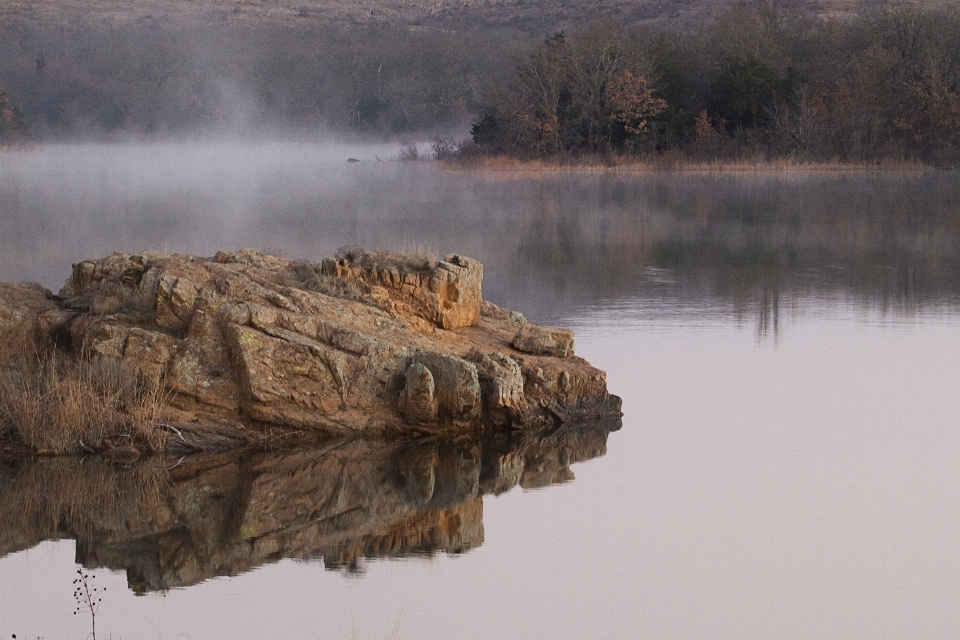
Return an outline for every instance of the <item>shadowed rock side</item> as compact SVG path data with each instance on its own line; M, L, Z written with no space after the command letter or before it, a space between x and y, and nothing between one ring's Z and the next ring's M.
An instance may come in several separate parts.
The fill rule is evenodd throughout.
M522 316L481 300L482 264L456 254L434 261L404 261L403 256L357 252L349 258L327 259L316 265L242 249L207 258L116 253L104 259L79 262L57 297L35 285L0 288L0 335L15 334L44 348L55 345L86 357L99 356L121 360L141 375L161 377L173 394L165 425L174 434L167 451L174 453L231 448L251 443L251 428L275 427L313 431L326 435L436 434L498 427L539 431L569 421L619 416L620 399L607 393L605 374L574 355L572 332L529 325ZM19 316L3 311L8 308L25 309ZM3 295L18 296L4 306Z
M322 558L326 568L356 569L358 558L465 552L483 543L482 495L503 493L516 485L533 489L573 479L570 464L604 455L608 433L621 425L617 421L563 426L547 437L521 432L490 432L478 437L434 438L403 442L360 439L332 444L328 449L278 453L242 451L188 458L168 470L175 460L152 459L121 469L98 459L54 458L0 463L0 556L27 549L46 539L76 538L78 562L89 568L103 567L127 571L129 587L138 593L187 586L215 576L234 575L283 558Z

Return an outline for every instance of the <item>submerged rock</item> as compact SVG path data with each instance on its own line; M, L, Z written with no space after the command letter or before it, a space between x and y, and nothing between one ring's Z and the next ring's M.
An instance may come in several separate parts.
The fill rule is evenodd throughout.
M250 444L249 434L275 428L305 430L327 435L421 434L497 428L535 430L582 419L619 416L620 400L608 393L604 374L573 354L573 333L529 324L523 316L482 301L482 264L457 254L432 262L362 252L314 265L243 249L206 258L185 255L117 254L76 264L58 297L36 285L0 286L0 335L8 342L34 343L38 349L57 348L120 360L145 377L161 377L172 396L163 427L177 434L169 446L199 450Z

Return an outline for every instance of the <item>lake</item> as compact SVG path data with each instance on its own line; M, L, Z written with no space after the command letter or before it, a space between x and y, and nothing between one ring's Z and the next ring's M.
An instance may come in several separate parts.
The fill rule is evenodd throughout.
M122 470L91 458L0 464L0 638L85 638L91 630L89 612L72 597L80 565L103 594L95 620L99 637L135 638L891 638L960 636L960 179L958 172L772 172L768 173L474 172L390 160L398 151L388 146L199 143L54 146L30 153L0 153L0 281L36 280L56 291L76 261L120 250L198 253L252 246L315 262L345 245L464 253L485 263L484 296L539 323L574 328L578 354L607 372L610 390L624 399L621 425L577 425L541 437L493 436L426 443L358 443L332 450L153 460Z

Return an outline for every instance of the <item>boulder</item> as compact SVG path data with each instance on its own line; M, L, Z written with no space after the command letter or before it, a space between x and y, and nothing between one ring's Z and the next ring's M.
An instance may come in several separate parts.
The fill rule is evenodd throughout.
M452 355L426 352L419 352L413 356L413 366L418 364L429 370L435 383L438 412L440 417L459 423L469 423L479 420L481 414L480 387L476 365Z
M525 316L519 312L506 309L488 301L483 301L481 307L481 315L487 317L503 320L510 320L519 325L523 325L527 323Z
M500 352L484 353L474 350L467 357L476 364L486 410L493 421L499 424L521 423L527 406L524 390L524 379L521 367L515 360Z
M371 286L383 287L386 294L385 308L416 314L441 329L452 329L475 326L479 322L483 306L482 291L483 268L481 262L455 254L449 254L426 270L400 270L404 265L397 266L397 260L388 254L364 254L358 260L359 266L346 259L326 259L320 267L324 274L347 280L355 280Z
M574 343L574 335L572 331L564 329L543 327L531 324L524 324L514 337L511 344L516 350L527 353L544 356L551 356L563 358L573 355Z

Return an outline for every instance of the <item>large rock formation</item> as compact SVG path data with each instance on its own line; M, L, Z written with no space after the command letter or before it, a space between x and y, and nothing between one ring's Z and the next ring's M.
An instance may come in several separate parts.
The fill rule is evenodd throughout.
M127 468L96 459L66 457L0 462L0 556L31 548L44 539L76 538L78 561L89 568L104 567L126 571L130 588L138 592L184 587L215 576L234 575L280 558L322 559L327 568L357 569L361 558L464 552L483 544L483 494L500 494L514 487L537 488L573 480L570 464L604 455L609 430L619 428L619 420L563 427L548 435L519 431L491 431L478 435L407 440L355 439L322 449L281 452L240 451L175 460L152 459Z
M83 357L99 356L118 359L143 376L162 378L172 393L165 426L178 435L169 446L185 451L207 448L213 434L218 449L250 441L245 435L271 427L319 432L325 435L447 432L499 427L538 430L558 423L619 415L620 399L607 393L605 374L574 355L572 332L529 325L522 316L481 300L482 264L456 254L431 263L405 261L396 255L358 253L348 258L325 260L318 265L244 250L219 253L212 258L116 253L104 259L79 262L57 297L35 285L0 288L0 335L8 341L35 342L40 350L56 344Z

